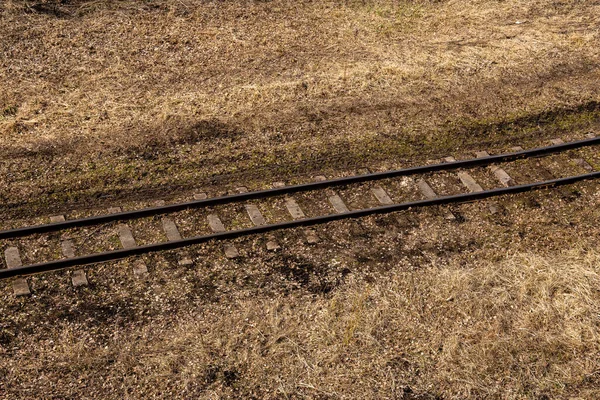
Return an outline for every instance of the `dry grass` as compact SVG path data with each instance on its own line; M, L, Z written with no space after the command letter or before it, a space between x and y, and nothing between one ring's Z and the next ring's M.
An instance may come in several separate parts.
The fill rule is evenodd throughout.
M58 207L68 200L142 186L200 185L215 175L250 170L249 178L269 185L263 167L281 167L277 181L327 165L335 170L348 161L382 169L387 161L416 163L455 151L532 144L554 135L600 128L600 4L596 1L517 0L389 1L204 1L200 0L112 1L4 1L0 2L0 218L10 216L5 204L24 202L31 213ZM332 398L599 398L600 377L600 254L594 251L524 253L518 238L527 237L528 245L557 247L596 234L597 201L566 216L560 209L527 220L528 206L509 209L523 219L518 224L504 216L464 235L466 222L445 238L446 221L437 225L428 214L414 230L434 232L433 239L409 238L415 258L405 257L403 243L361 243L346 244L356 260L385 258L376 279L360 278L369 261L327 267L328 262L348 250L331 243L305 253L325 271L353 270L330 294L296 289L280 271L291 256L261 254L232 265L216 260L216 249L204 256L208 261L190 272L157 265L149 282L133 283L126 272L114 279L106 269L91 276L92 287L75 293L59 273L37 281L39 291L29 301L5 296L0 305L0 397L9 398ZM503 249L519 249L519 255L506 256L488 232L503 235ZM444 245L430 264L426 255L442 241ZM414 260L400 268L393 260ZM468 220L478 219L481 212L472 211ZM572 220L585 230L577 233ZM284 166L299 165L292 173Z
M389 280L377 284L351 283L332 298L314 302L298 299L246 301L235 305L229 315L220 315L213 321L184 321L171 333L163 332L155 345L131 348L132 354L144 354L141 363L154 372L145 384L152 386L165 384L160 377L169 375L173 365L178 365L181 388L194 384L195 378L206 373L206 365L213 365L216 371L241 371L252 380L235 383L242 387L260 382L283 397L329 395L336 398L394 398L402 393L407 381L420 392L427 392L447 398L484 397L512 398L535 397L544 394L554 397L580 388L582 398L599 397L600 369L600 327L597 320L600 309L600 255L572 252L553 259L527 255L516 256L500 264L483 263L466 270L454 267L390 274Z
M466 267L451 265L441 268L430 267L412 272L391 270L385 278L369 284L351 279L332 296L313 298L295 295L280 298L258 297L213 306L178 318L167 326L119 327L106 342L95 344L95 334L66 327L52 341L36 343L32 365L46 365L39 384L49 387L40 393L85 393L88 386L90 398L100 386L111 388L103 398L251 398L345 398L350 399L411 398L410 390L419 398L536 398L571 398L592 399L600 396L600 323L600 253L575 250L549 257L518 253L497 264L483 261ZM33 371L16 367L8 372L7 382L26 381ZM36 384L23 385L21 394L35 393Z
M40 196L53 200L53 191L102 190L103 186L119 188L155 184L196 182L213 174L302 161L326 152L375 162L421 151L428 154L450 151L461 143L480 144L488 140L508 141L515 131L483 137L468 128L474 124L511 121L517 117L535 116L544 111L571 108L599 101L600 7L596 1L391 1L192 1L53 1L39 2L8 0L1 7L0 80L0 147L13 191L4 201L15 202ZM458 128L460 140L447 135ZM408 154L402 143L413 144Z

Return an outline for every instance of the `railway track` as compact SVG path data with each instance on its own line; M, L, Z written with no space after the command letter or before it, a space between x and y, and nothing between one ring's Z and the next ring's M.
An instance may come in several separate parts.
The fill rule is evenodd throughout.
M287 186L281 183L268 190L255 191L239 188L238 193L210 198L204 193L197 193L192 201L166 205L161 203L152 207L128 211L115 208L104 214L90 217L68 219L63 215L51 217L49 223L4 230L0 231L0 244L4 251L5 266L0 269L0 279L11 279L15 295L25 295L31 292L25 275L35 274L121 259L159 251L180 249L180 264L191 264L193 260L184 252L187 246L214 241L224 241L225 256L237 258L240 254L230 239L305 226L305 237L308 244L319 242L319 237L309 227L337 220L421 208L484 200L499 196L573 184L580 181L600 178L600 172L591 167L599 162L596 146L600 143L600 138L591 134L585 139L566 143L557 138L548 146L526 150L514 147L511 152L497 155L480 152L473 158L458 161L451 157L423 166L373 173L368 172L341 178L328 180L321 175L312 182ZM40 237L51 244L47 247L56 249L46 254L46 260L34 260L31 249ZM88 285L84 269L76 269L71 276L74 286ZM141 225L135 230L141 232L150 229L154 232L151 239L137 241L131 226ZM133 270L136 275L146 274L148 270L142 259L133 261ZM267 240L267 249L274 251L280 247L274 236ZM103 247L89 245L91 236L105 239ZM449 221L457 217L446 206L439 209ZM493 202L488 202L489 213L498 213L501 207Z

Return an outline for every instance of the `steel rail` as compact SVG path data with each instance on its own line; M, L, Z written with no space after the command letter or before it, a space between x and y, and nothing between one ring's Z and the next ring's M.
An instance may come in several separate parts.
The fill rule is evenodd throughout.
M10 269L0 269L0 280L22 275L26 275L58 270L76 266L86 265L117 260L132 256L155 252L175 249L216 240L232 239L244 236L297 227L316 225L338 220L362 217L375 214L382 214L414 208L420 208L438 205L469 202L507 194L513 194L576 183L580 181L600 178L600 171L586 174L515 186L499 188L478 192L438 197L433 199L414 201L347 212L272 224L199 236L173 241L141 246L133 248L99 253L18 267Z
M224 196L135 210L52 223L18 228L0 231L0 239L10 239L35 234L58 231L71 228L88 226L122 220L133 219L175 212L191 208L195 208L226 204L234 202L263 198L355 183L365 182L389 178L419 174L431 172L488 165L500 162L507 162L527 158L536 157L578 148L600 144L600 137L515 152L472 159L413 167L402 169L345 177L335 179L257 191Z

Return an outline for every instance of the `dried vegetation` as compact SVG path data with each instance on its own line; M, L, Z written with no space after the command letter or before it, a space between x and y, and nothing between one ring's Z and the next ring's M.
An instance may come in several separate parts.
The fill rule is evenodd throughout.
M100 206L100 197L126 191L125 197L139 197L140 188L153 188L151 195L169 195L174 187L191 188L213 183L265 185L327 168L334 174L345 167L416 163L455 152L538 144L546 138L600 129L600 4L596 1L538 0L364 1L44 0L3 0L0 11L0 222L23 213L45 213L81 202ZM149 281L133 282L126 262L88 271L93 286L75 292L64 273L36 279L34 298L14 299L3 283L0 304L0 398L381 398L422 399L447 398L600 398L600 256L597 251L598 187L568 200L550 197L543 206L527 197L515 197L507 217L478 225L483 207L462 206L472 213L451 226L424 211L408 236L404 224L390 223L384 241L374 220L328 226L327 234L352 237L297 249L287 243L281 254L265 255L260 239L245 244L250 256L234 263L218 257L220 246L209 248L190 271L162 262L152 263ZM580 208L560 209L579 202Z
M91 199L114 191L156 187L167 193L176 185L208 184L216 176L228 174L226 180L259 180L265 175L291 176L328 165L334 168L350 163L379 167L386 161L446 154L459 147L487 146L512 140L523 145L540 137L598 124L598 85L600 6L594 1L350 1L101 1L4 1L1 6L0 77L0 145L2 174L12 189L2 197L3 203L34 205Z

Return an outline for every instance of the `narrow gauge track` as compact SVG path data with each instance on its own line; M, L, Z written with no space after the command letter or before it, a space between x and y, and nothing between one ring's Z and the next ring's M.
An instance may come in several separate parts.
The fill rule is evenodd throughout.
M123 249L76 256L74 251L67 252L66 258L22 266L17 247L6 248L5 255L8 268L0 269L0 280L14 277L115 260L147 253L181 248L210 241L231 239L244 236L303 226L311 226L337 220L438 205L469 202L514 193L520 193L545 188L572 184L579 181L600 178L600 171L594 171L588 162L581 158L574 159L577 166L586 173L526 183L521 183L512 178L500 165L520 160L556 155L600 144L600 137L591 136L587 139L565 143L557 140L550 146L491 156L484 152L472 159L457 161L450 157L441 163L375 173L370 173L297 185L279 187L271 189L203 199L187 202L71 220L61 220L53 223L0 231L0 240L10 240L37 234L63 231L73 228L96 226L116 221L124 221L159 215L165 215L183 210L205 208L213 206L245 202L249 200L274 198L301 192L319 191L336 187L345 187L360 183L381 181L396 178L458 170L460 179L468 191L464 193L438 196L422 177L417 185L424 199L395 203L385 189L379 186L371 190L379 202L379 206L350 210L338 194L329 198L336 213L307 217L295 201L288 196L287 208L293 220L269 224L256 207L247 210L254 227L226 231L220 220L214 215L209 223L214 233L182 238L172 220L169 227L163 225L169 241L146 245L137 246L129 230L130 241L121 237ZM465 170L488 166L501 187L484 190ZM21 277L20 286L27 285ZM20 291L25 295L28 289Z

